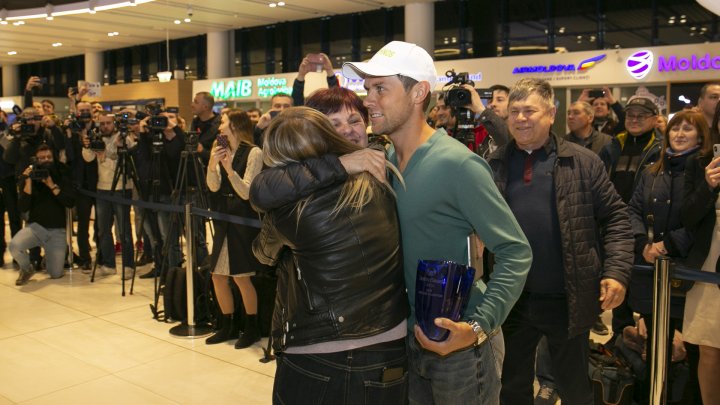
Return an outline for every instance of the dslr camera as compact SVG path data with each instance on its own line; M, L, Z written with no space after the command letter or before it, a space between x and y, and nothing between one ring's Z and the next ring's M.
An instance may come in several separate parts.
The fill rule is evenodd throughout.
M471 91L460 86L465 84L474 85L473 81L469 80L469 75L467 72L455 73L454 69L446 71L446 76L451 79L444 87L444 98L446 105L451 108L452 114L456 121L456 125L452 134L454 138L467 145L471 150L476 151L474 127L474 115L469 108L472 101L472 96Z
M71 114L67 117L69 122L67 127L73 132L78 132L85 128L86 123L92 119L92 115L87 112L86 113L76 114Z

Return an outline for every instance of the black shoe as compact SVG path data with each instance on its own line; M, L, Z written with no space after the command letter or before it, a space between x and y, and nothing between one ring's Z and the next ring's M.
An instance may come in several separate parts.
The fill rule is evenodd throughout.
M19 275L15 283L16 286L21 286L27 284L35 272L31 267L30 269L24 270L20 270Z
M146 273L142 274L143 275L138 276L138 278L143 279L148 279L158 277L159 273L157 272L155 268L152 269Z
M237 320L232 313L227 315L222 315L218 320L219 324L219 328L216 333L206 339L206 344L210 345L222 343L232 339L238 334L239 326Z
M609 334L609 331L607 327L602 321L602 320L599 316L592 327L592 332L593 332L598 335L605 336Z
M83 270L91 270L92 268L92 262L90 261L85 261L81 263L80 262L79 267Z
M239 338L235 344L235 349L241 349L246 348L250 346L261 339L259 329L257 315L253 314L254 315L247 315L245 321L244 329L239 333Z
M153 263L153 258L143 253L138 259L136 262L136 266L142 266L148 264Z

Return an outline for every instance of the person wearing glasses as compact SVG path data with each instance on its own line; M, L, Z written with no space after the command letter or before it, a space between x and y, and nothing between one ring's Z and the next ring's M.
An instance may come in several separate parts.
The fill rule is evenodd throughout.
M625 204L629 202L644 169L659 160L662 143L662 134L655 130L659 109L652 99L642 96L633 96L628 102L624 110L625 114L625 131L621 132L607 145L601 151L599 155L604 162L609 171L611 181ZM633 314L625 301L613 310L612 328L614 334L613 339L621 335L624 327L634 325Z

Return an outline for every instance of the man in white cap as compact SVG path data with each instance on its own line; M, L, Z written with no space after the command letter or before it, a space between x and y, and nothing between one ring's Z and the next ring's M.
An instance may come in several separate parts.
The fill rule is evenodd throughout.
M526 238L507 205L495 186L487 163L441 129L435 130L426 123L424 114L437 78L433 60L425 50L413 44L394 41L381 48L368 63L347 63L342 67L345 78L364 79L368 95L363 102L369 110L373 133L389 135L393 143L389 150L389 159L402 171L405 187L396 179L391 180L396 195L401 230L405 281L412 313L407 322L409 404L499 404L500 376L504 354L501 325L521 293L532 259L532 253ZM459 322L436 317L435 324L450 331L447 339L441 342L432 341L415 325L414 304L418 260L450 260L464 264L468 263L468 235L477 234L495 256L494 268L487 286L480 280L473 286L468 305ZM272 194L272 200L284 200L277 195L285 191L272 186L277 180L293 178L293 195L308 195L340 177L366 170L385 181L385 153L377 150L365 149L339 158L330 155L265 171L253 181L250 194L253 205L264 212L274 208L263 195Z
M409 395L411 404L497 404L499 399L501 365L504 352L500 327L521 292L532 259L527 240L507 205L495 186L487 163L441 129L435 130L426 123L424 113L435 85L437 75L432 58L425 50L413 44L394 41L381 48L367 63L344 63L343 76L354 79L364 79L367 96L364 102L369 111L373 133L389 135L393 143L388 158L401 170L405 183L405 188L396 179L393 183L401 226L405 279L412 311L408 323L409 372L410 384ZM474 231L495 256L494 269L487 287L481 280L474 286L467 309L459 322L437 317L435 324L450 331L449 337L443 342L430 341L415 323L414 306L417 265L419 260L450 260L467 264L468 254L467 237Z

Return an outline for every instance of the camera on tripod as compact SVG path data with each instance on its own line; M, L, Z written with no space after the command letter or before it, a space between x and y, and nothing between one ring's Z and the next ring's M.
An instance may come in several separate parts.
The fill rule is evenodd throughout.
M122 112L115 115L115 120L116 126L121 134L127 134L130 125L136 125L139 121L135 118L131 117L130 112Z

